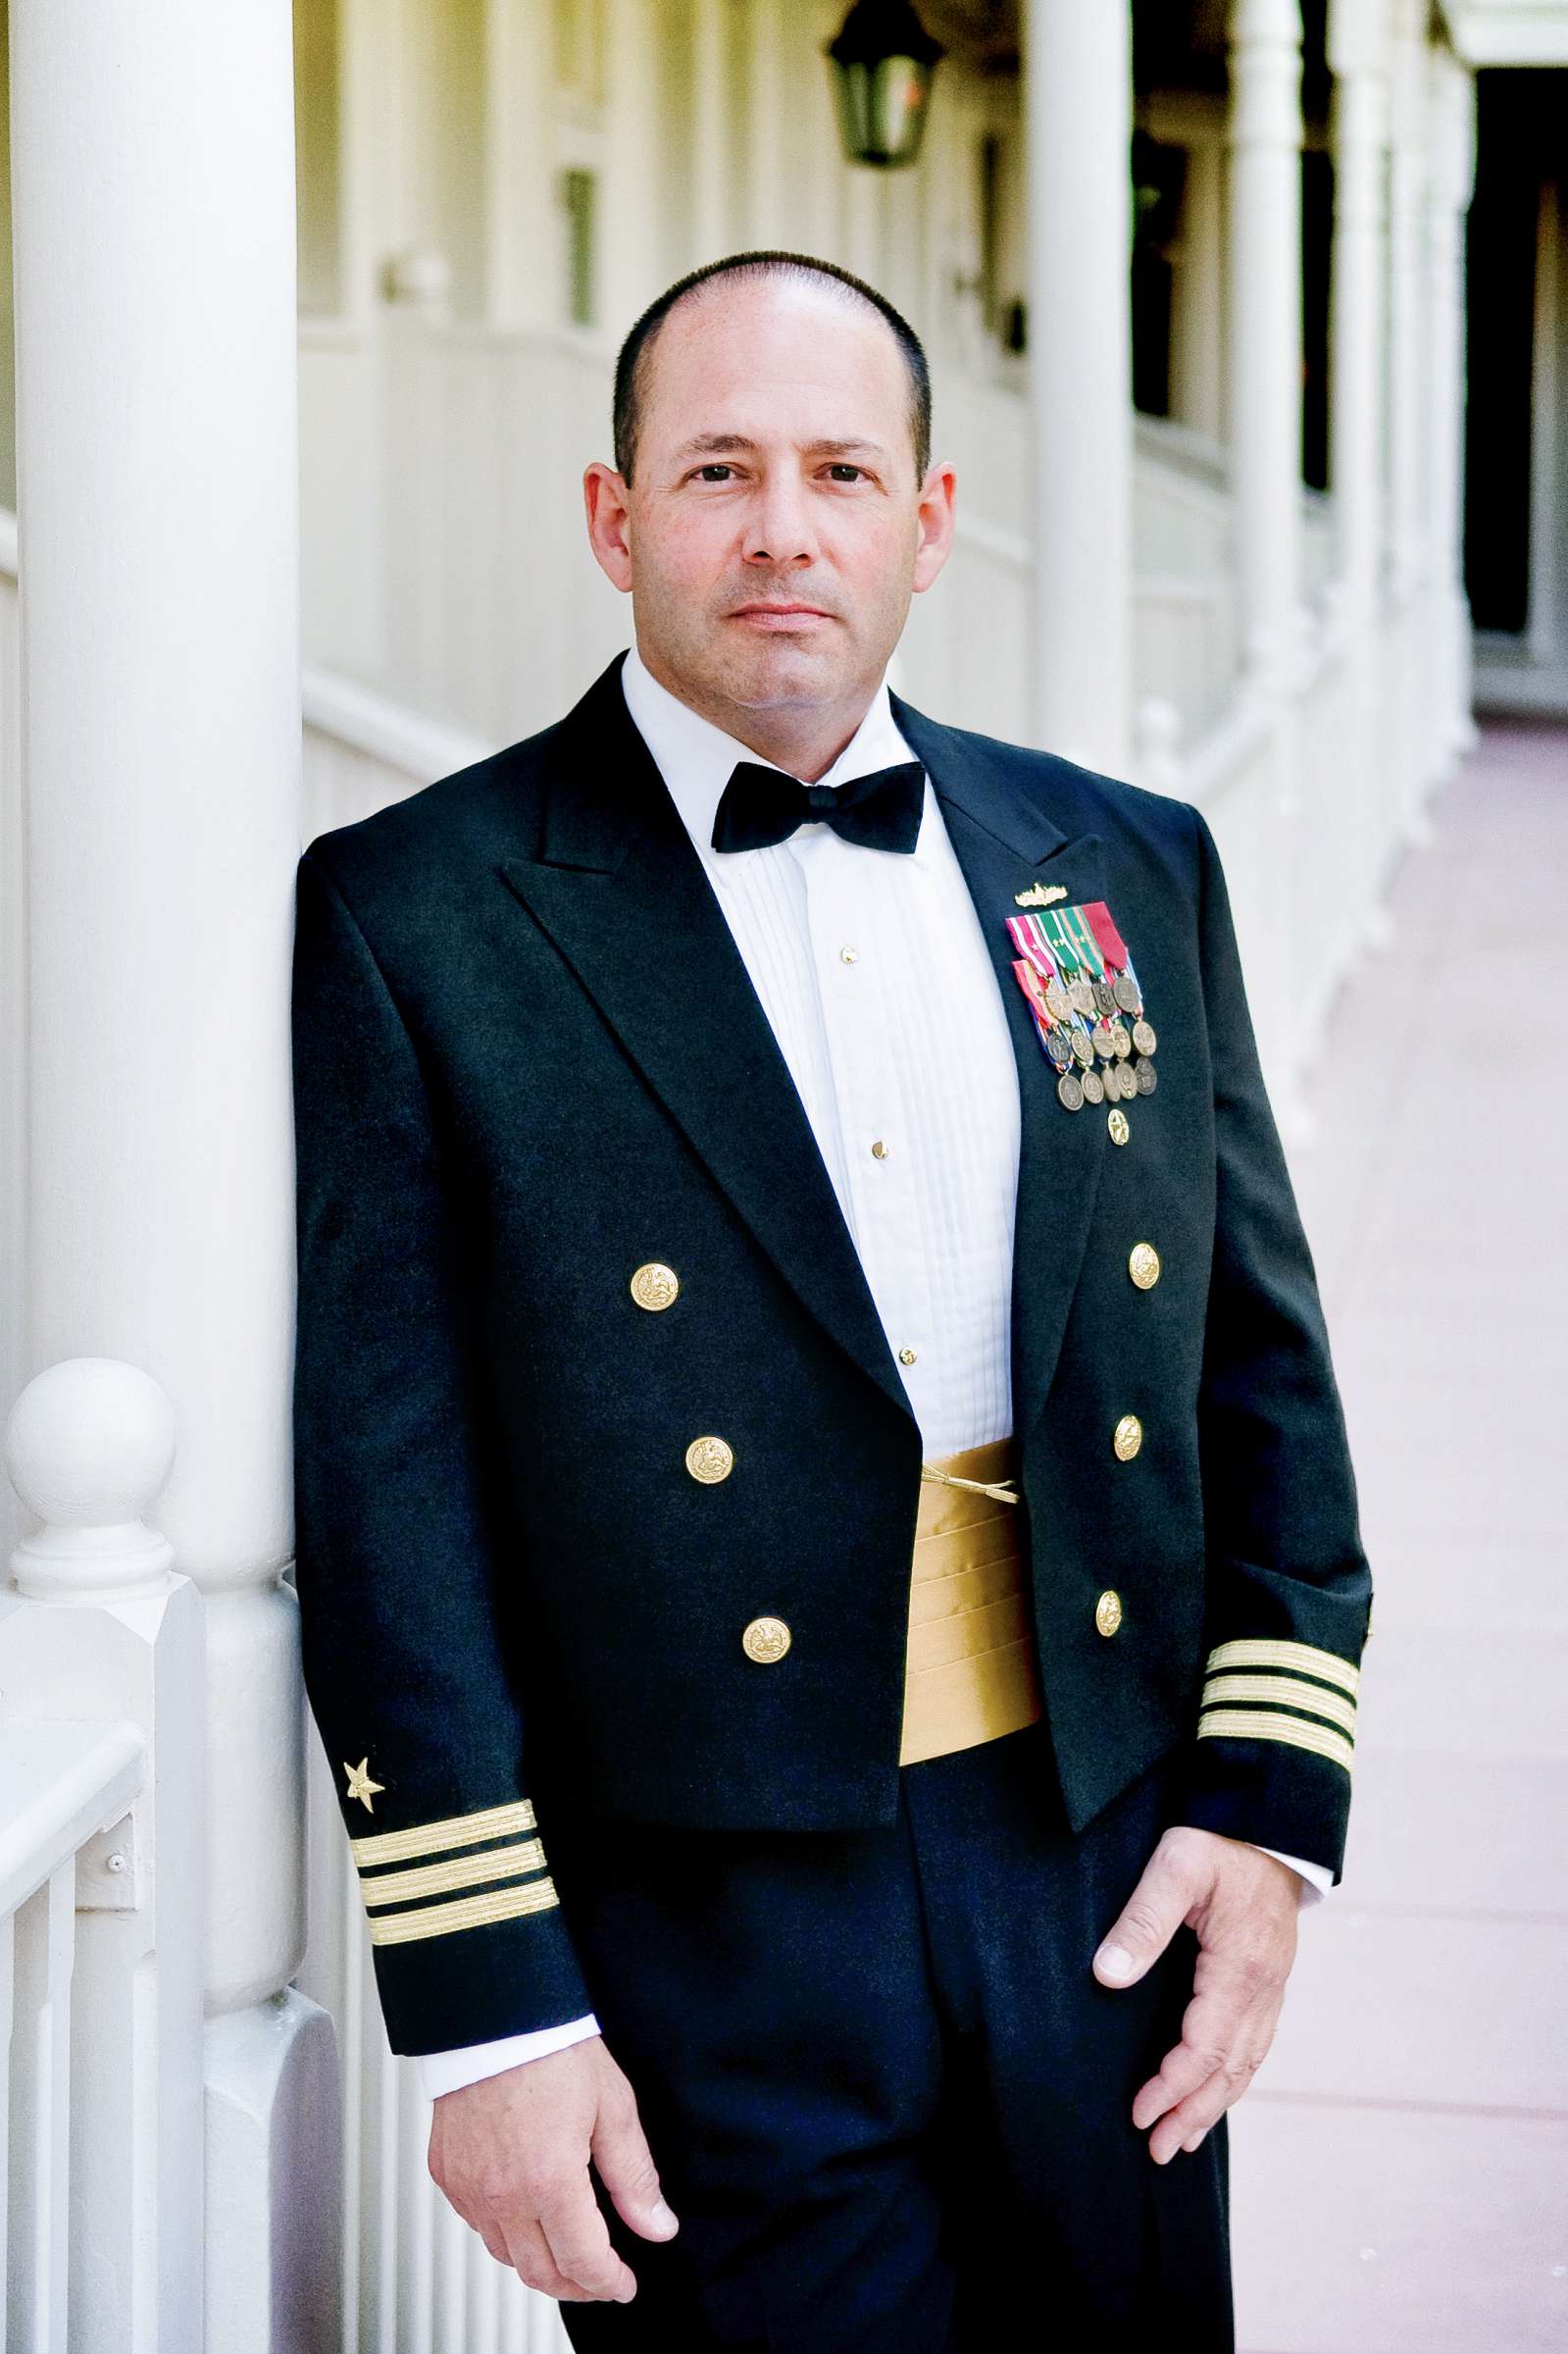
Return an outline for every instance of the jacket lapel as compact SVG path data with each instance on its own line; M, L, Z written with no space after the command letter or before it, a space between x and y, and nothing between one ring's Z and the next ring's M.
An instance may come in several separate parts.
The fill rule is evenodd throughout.
M627 711L616 661L557 729L538 853L502 858L496 871L566 960L622 1045L791 1288L832 1336L907 1415L909 1403L847 1226L795 1087L718 902L651 754Z
M1005 1003L1019 1076L1021 1134L1011 1302L1014 1432L1021 1444L1034 1430L1050 1388L1087 1243L1102 1167L1111 1146L1104 1113L1088 1107L1071 1115L1057 1099L1054 1071L1039 1045L1030 1008L1011 969L1014 951L1004 919L1017 912L1016 894L1038 879L1063 884L1072 902L1102 897L1103 849L1095 835L1069 837L1034 804L981 739L933 723L894 694L891 705L898 727L927 769L976 907Z

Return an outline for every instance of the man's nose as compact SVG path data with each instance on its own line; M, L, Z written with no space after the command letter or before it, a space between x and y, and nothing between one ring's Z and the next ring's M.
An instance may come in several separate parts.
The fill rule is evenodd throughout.
M784 564L812 561L819 552L816 533L804 487L796 481L779 476L765 481L748 517L743 553L747 562Z

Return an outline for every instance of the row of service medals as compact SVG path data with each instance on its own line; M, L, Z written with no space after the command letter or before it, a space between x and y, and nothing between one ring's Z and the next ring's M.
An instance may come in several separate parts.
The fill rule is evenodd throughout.
M1060 907L1006 918L1008 932L1019 953L1011 967L1030 1004L1042 1049L1057 1073L1058 1098L1070 1112L1108 1101L1114 1104L1156 1092L1156 1033L1145 1017L1142 995L1131 957L1104 901Z

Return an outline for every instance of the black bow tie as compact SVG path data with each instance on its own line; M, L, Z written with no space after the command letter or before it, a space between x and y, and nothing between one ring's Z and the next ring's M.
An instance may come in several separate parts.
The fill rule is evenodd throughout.
M908 853L915 849L923 809L925 772L921 761L913 760L832 787L804 784L781 771L750 761L737 762L718 803L712 834L712 846L724 852L773 845L787 839L803 823L823 820L848 841L867 847Z

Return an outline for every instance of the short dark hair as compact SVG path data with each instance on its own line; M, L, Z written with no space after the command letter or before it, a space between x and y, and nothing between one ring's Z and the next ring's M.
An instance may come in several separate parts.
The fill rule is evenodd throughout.
M613 442L616 468L630 485L638 434L640 404L646 390L647 363L657 333L675 307L695 289L715 280L821 279L837 283L878 313L893 333L910 378L910 422L919 478L923 480L931 461L931 384L926 352L915 331L891 303L867 282L834 263L800 253L772 249L742 252L703 265L675 282L643 311L625 338L617 358L613 397Z

